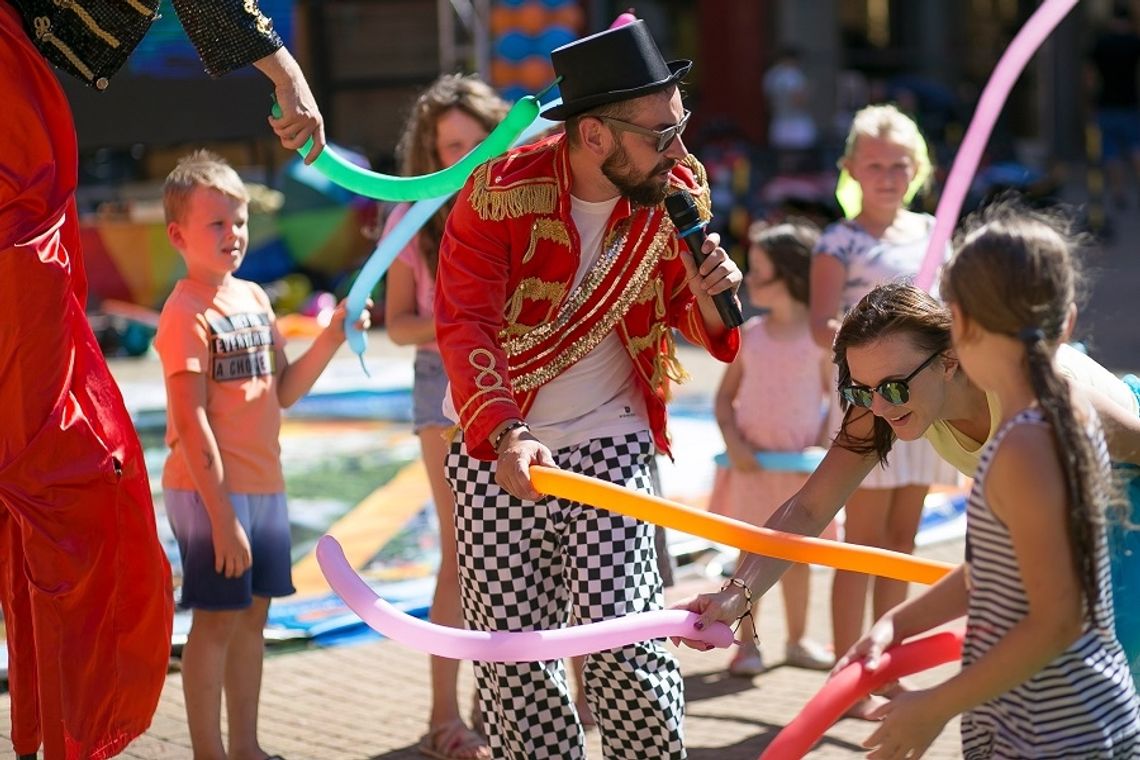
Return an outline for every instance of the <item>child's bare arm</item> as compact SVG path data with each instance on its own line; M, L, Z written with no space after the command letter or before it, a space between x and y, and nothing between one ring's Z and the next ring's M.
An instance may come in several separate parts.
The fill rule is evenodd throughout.
M276 383L278 401L282 407L287 408L291 406L309 391L345 339L346 302L342 300L334 310L330 323L318 336L309 347L296 361L290 362L285 358L283 350L278 352L282 368L279 372ZM370 300L365 309L356 321L357 328L363 330L370 326L368 307L372 305Z
M250 568L251 554L248 538L235 515L225 483L225 472L217 442L206 413L206 378L201 373L185 371L176 373L166 378L169 415L177 433L183 455L186 459L187 468L206 509L211 525L215 557L215 571L228 577L237 577Z
M385 327L389 338L395 345L418 345L435 341L434 317L430 316L423 316L417 311L415 275L411 267L397 258L388 269L384 303L385 309Z
M742 367L742 358L739 354L734 361L726 368L718 388L714 403L715 416L723 438L730 464L734 469L751 470L760 468L755 459L755 449L745 440L736 423L736 415L733 403L739 390L743 372ZM748 400L749 403L762 403L761 399Z
M830 423L831 417L830 412L833 406L839 404L834 379L835 366L826 352L821 362L821 381L825 408L821 410L821 420L819 433L817 437L817 445L821 447L826 448L830 446Z
M845 266L840 260L829 255L817 255L812 257L810 280L810 313L812 337L821 348L830 351L839 325L839 315L844 285L847 277Z
M1029 613L973 665L937 688L939 700L953 716L1019 686L1060 654L1079 637L1084 626L1082 590L1072 563L1066 516L1069 507L1066 488L1049 428L1024 425L1009 431L990 466L985 485L987 499L996 515L1008 526L1029 605Z

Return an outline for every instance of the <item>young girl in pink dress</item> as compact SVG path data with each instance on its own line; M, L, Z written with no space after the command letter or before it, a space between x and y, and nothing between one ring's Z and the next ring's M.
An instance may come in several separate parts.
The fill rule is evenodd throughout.
M825 443L833 372L827 352L815 345L811 334L808 295L811 252L818 238L818 229L806 223L787 223L768 228L756 224L750 232L749 269L745 282L752 305L765 309L764 316L751 318L743 327L741 351L724 375L716 396L716 416L726 445L729 467L719 470L709 509L713 512L762 526L777 508L805 483L806 473L765 469L757 460L757 452L802 452ZM787 629L786 664L825 671L833 664L832 654L805 636L809 591L809 566L797 563L781 579ZM763 659L755 641L753 619L746 616L738 633L741 643L728 668L733 675L752 676L764 671ZM835 539L835 527L830 525L822 537Z

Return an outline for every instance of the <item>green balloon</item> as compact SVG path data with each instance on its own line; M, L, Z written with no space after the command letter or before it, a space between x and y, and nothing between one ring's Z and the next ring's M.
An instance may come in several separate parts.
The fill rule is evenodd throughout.
M327 145L312 165L334 183L361 196L388 201L415 201L447 195L459 190L475 168L487 160L505 152L514 142L538 117L540 105L537 97L529 95L517 100L507 115L483 141L452 166L430 174L414 177L385 175L361 168L344 159ZM299 151L302 157L307 156L313 145L311 137ZM274 118L280 118L282 112L275 101L271 110Z

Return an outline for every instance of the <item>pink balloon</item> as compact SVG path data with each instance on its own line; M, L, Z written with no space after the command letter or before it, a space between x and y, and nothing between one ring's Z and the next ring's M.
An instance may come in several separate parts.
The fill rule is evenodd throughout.
M760 756L760 760L790 760L803 757L832 725L854 704L877 688L896 679L958 659L961 655L963 633L959 631L939 633L902 644L883 653L879 666L873 671L867 671L861 662L853 662L831 677L793 720L781 731Z
M697 640L722 648L729 646L733 641L731 628L719 622L702 631L694 629L697 614L681 610L661 610L630 615L620 618L548 631L502 632L482 632L437 625L417 619L398 610L378 596L349 564L339 543L330 535L324 535L317 543L316 556L322 571L332 588L351 610L374 630L411 648L433 655L457 659L493 662L519 662L553 660L621 647L635 642L674 636Z
M915 281L917 286L929 290L935 275L944 258L945 248L957 220L970 183L976 172L983 150L1012 87L1032 56L1060 22L1076 4L1078 0L1045 0L1018 33L1003 54L980 97L977 108L963 139L951 168L936 211L936 219L923 264Z
M634 22L638 20L636 16L633 14L632 9L617 16L614 22L610 25L609 29L614 29Z

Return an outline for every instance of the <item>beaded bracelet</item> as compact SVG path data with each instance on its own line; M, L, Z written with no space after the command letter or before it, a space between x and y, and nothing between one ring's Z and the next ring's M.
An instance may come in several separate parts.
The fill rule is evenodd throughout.
M745 611L736 621L734 629L734 633L738 630L744 619L751 616L753 611L753 598L751 590L747 584L739 578L735 577L731 577L721 586L721 591L727 590L731 586L736 586L743 590L746 602L746 607ZM753 620L753 639L757 646L759 646L759 637Z
M498 453L499 447L507 433L518 428L525 428L529 429L527 423L521 420L514 420L506 425L495 437L494 441L492 443L492 447L495 452Z

